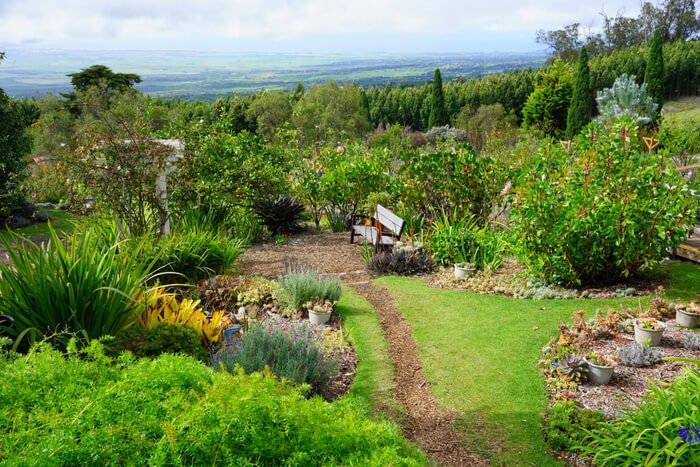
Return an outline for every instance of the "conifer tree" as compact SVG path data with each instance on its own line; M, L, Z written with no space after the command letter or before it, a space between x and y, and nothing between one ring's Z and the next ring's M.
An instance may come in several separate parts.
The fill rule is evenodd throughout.
M580 50L575 84L571 103L569 107L567 117L566 138L570 140L579 133L584 126L590 122L592 110L592 104L593 98L590 83L590 71L589 71L587 50L584 45Z
M659 115L663 105L664 95L664 70L663 47L660 31L656 30L651 41L644 80L647 85L647 91L649 95L657 105L656 115Z
M439 68L435 70L432 86L432 91L431 108L429 118L428 127L429 129L437 126L442 126L447 124L447 113L445 107L445 103L442 84L441 74Z

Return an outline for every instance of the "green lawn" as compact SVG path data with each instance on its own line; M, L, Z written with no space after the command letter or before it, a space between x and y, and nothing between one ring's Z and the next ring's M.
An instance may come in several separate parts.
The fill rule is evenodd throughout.
M664 102L664 108L668 109L668 112L664 112L663 116L664 122L669 124L678 123L688 123L692 121L700 123L700 101L696 98L686 98L680 100Z
M439 401L464 416L458 426L466 433L469 444L475 449L490 457L494 463L509 465L549 465L557 463L549 454L541 430L542 415L547 403L544 385L536 366L541 350L563 320L570 320L572 312L581 309L589 311L608 306L636 305L639 299L582 300L550 300L544 301L520 300L497 296L480 295L458 291L427 288L418 278L386 277L376 280L376 285L388 288L399 302L401 311L411 323L423 366ZM670 279L666 297L697 298L700 291L700 268L686 263L664 267Z
M49 225L53 226L54 229L59 232L69 232L73 230L73 224L79 221L79 217L64 210L42 210L49 213L54 217L54 221L36 223L24 228L16 229L13 232L26 237L45 236L49 234ZM0 233L0 240L8 240L11 236L9 230L2 230Z
M358 356L357 374L351 389L346 397L356 397L370 412L377 413L382 412L395 418L399 409L397 403L391 398L391 391L394 387L393 374L393 367L388 352L388 345L383 336L378 317L371 304L362 297L349 288L345 287L341 299L338 304L337 309L343 319L344 327L351 337Z

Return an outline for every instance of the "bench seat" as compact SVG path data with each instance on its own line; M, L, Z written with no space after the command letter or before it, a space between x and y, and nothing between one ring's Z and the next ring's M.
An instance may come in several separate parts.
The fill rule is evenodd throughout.
M351 227L353 228L354 232L368 240L371 244L376 245L380 245L393 246L395 240L390 236L384 235L378 240L379 232L377 228L373 226L359 225L355 225Z

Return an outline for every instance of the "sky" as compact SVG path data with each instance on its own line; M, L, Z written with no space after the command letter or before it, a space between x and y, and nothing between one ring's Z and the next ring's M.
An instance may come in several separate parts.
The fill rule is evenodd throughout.
M0 0L0 48L25 47L72 49L201 50L205 51L362 53L373 52L444 52L529 52L543 49L534 40L535 30L558 28L575 20L595 30L600 28L600 13L635 15L639 12L639 0L567 0L353 0L347 1L303 0Z

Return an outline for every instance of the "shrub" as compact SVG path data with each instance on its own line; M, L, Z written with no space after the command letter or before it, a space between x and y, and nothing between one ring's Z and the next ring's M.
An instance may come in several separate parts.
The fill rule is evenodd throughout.
M667 256L687 234L694 205L685 182L666 155L641 153L637 140L636 128L630 120L624 119L607 130L593 123L575 142L568 153L559 145L549 144L544 146L532 162L515 194L513 206L523 259L533 271L549 282L564 285L616 281L636 273L641 269Z
M617 356L622 364L633 367L645 367L654 365L662 360L662 354L660 350L646 345L635 344L626 345L619 351Z
M446 266L457 263L467 262L475 264L479 269L489 268L494 270L501 264L507 245L502 232L494 231L477 225L474 219L453 215L443 212L441 216L433 222L429 236L428 248L432 256L439 264Z
M322 300L328 300L332 302L339 300L342 292L340 281L338 278L333 278L323 279L316 271L306 271L300 267L292 268L283 276L279 280L279 284L281 288L281 299L288 305L298 310L305 303L314 298Z
M189 355L201 361L207 360L209 355L205 350L198 335L192 328L182 325L165 322L149 329L138 326L133 326L123 331L109 343L110 350L117 354L130 350L136 357L146 357L153 358L165 353Z
M32 171L31 175L23 184L23 190L25 194L32 197L36 194L36 199L44 202L57 203L68 200L72 192L71 188L70 177L67 166L64 163L58 162L47 165L39 165L32 167Z
M304 205L288 197L280 196L275 198L263 197L256 199L253 203L253 210L272 235L296 233L303 229L300 224L303 220L303 214L305 210Z
M6 217L16 207L17 197L13 196L17 191L17 184L26 165L26 156L31 148L31 139L26 129L31 123L19 102L12 99L0 88L0 140L3 144L0 144L0 185L0 217Z
M323 353L314 341L314 337L306 323L302 322L291 326L284 330L271 325L258 324L249 329L240 339L234 351L222 354L218 359L224 369L233 373L237 364L248 374L268 368L279 378L285 378L299 384L308 384L313 392L318 394L322 392L330 381L337 375L338 365L336 361L325 359Z
M228 317L224 316L225 310L214 311L208 316L198 307L200 302L188 299L177 300L175 296L168 294L161 288L154 288L147 292L143 299L146 303L146 309L136 322L146 329L152 329L164 323L186 326L194 331L203 344L207 347L219 342L223 329L230 321Z
M566 129L566 124L569 105L572 97L574 80L572 72L563 61L557 60L552 66L542 70L537 76L534 90L527 99L522 110L523 118L523 128L533 130L537 133L559 138L563 136Z
M9 257L9 264L0 261L0 313L14 317L14 327L3 329L16 341L15 345L26 349L30 343L54 333L73 333L84 339L98 338L105 335L117 335L119 331L133 324L143 311L143 303L138 300L142 293L142 288L148 278L148 266L133 256L117 254L117 244L105 248L98 235L88 230L79 235L68 236L62 241L51 228L49 242L41 246L28 242L16 242L17 251L5 243ZM58 336L53 341L65 343L66 337Z
M411 251L401 250L402 251L381 252L371 257L368 264L369 270L377 273L386 274L411 275L432 272L437 268L431 257L422 250Z
M317 398L307 400L295 389L279 383L267 372L249 376L216 371L188 357L165 354L154 360L146 359L135 361L127 354L117 360L106 358L95 345L89 352L62 354L46 347L24 356L0 354L0 462L11 465L45 464L60 465L308 465L421 465L426 461L401 435L397 425L366 418L354 399L342 399L330 405Z
M679 432L682 428L697 425L700 420L700 373L693 369L687 369L686 374L678 378L667 386L661 386L651 381L649 396L642 402L627 406L623 417L605 424L588 432L591 438L583 448L584 452L591 454L595 465L700 465L700 452L695 445L682 439Z
M571 450L590 439L585 430L590 430L596 428L600 423L604 422L605 418L603 414L596 411L584 409L578 409L573 401L556 401L548 410L546 415L545 430L547 440L553 449L558 451L563 450Z
M158 279L162 283L180 283L184 281L190 281L195 282L213 275L222 273L231 268L236 260L243 252L243 243L239 240L230 238L225 234L212 231L202 228L188 228L163 238L156 238L149 236L140 239L136 238L132 240L133 251L128 254L134 254L146 262L152 262Z
M468 136L466 131L458 128L453 128L448 125L438 126L433 127L424 134L425 138L429 143L434 145L440 142L462 143L467 141Z
M624 116L632 117L639 125L648 124L655 117L658 106L654 102L652 98L647 95L646 83L641 85L636 84L634 77L624 74L616 79L612 87L604 89L598 92L596 99L600 115L595 120L601 123L606 123L613 122Z

